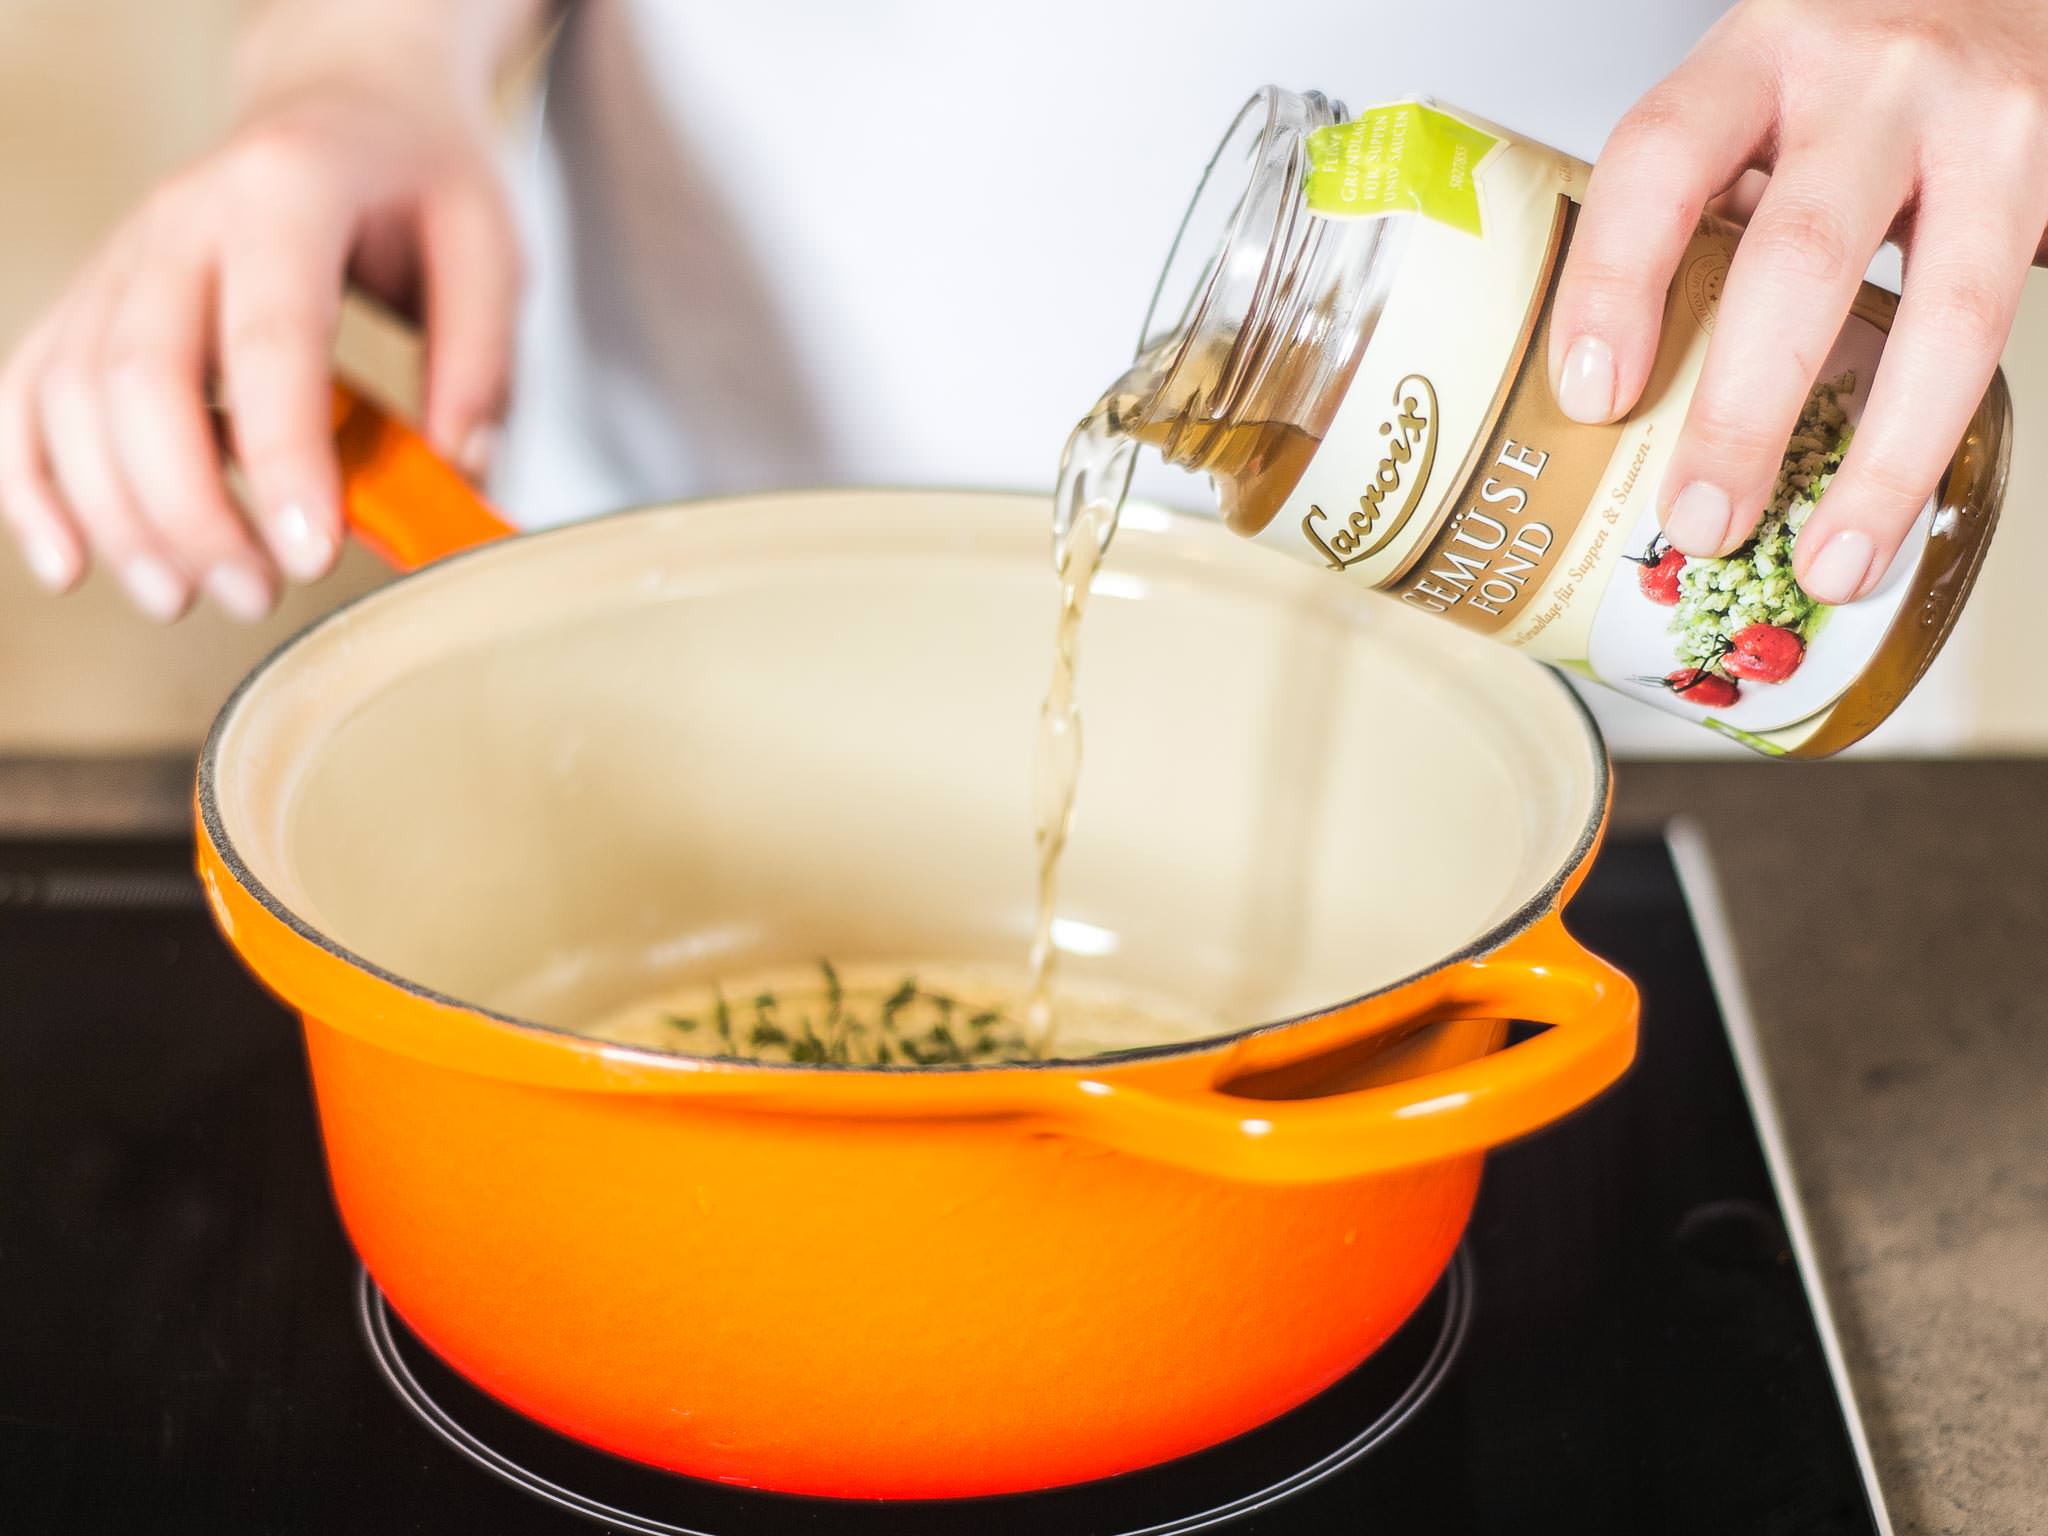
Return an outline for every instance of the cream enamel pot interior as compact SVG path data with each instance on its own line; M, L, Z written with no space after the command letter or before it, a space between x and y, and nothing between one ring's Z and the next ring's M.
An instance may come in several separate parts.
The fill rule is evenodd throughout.
M1088 939L1069 970L1196 1002L1233 1026L1215 1039L1088 1061L945 1070L764 1067L600 1045L563 1029L672 982L798 958L1018 961L1033 918L1029 764L1054 604L1042 498L874 490L778 495L642 509L441 560L323 620L260 667L223 711L203 758L199 796L202 871L223 932L303 1021L336 1199L355 1247L406 1321L461 1372L517 1408L596 1445L681 1472L808 1494L920 1498L1013 1491L1114 1474L1215 1444L1313 1395L1373 1350L1428 1291L1462 1233L1486 1148L1559 1117L1621 1073L1634 1045L1634 991L1565 936L1557 914L1597 843L1608 795L1604 751L1570 690L1515 655L1257 551L1211 523L1133 506L1110 554L1082 644L1087 756L1060 914ZM1508 1016L1554 1026L1500 1050Z

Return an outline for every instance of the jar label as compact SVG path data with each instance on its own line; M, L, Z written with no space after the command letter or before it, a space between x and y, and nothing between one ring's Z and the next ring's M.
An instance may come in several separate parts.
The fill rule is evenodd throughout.
M1555 593L1573 577L1560 565L1566 551L1581 549L1580 526L1594 512L1620 426L1585 427L1564 417L1549 386L1546 363L1555 279L1561 267L1553 252L1544 262L1549 271L1500 397L1460 479L1449 483L1443 518L1406 564L1381 584L1406 604L1481 632L1527 644L1561 609ZM1577 206L1563 199L1552 239L1558 251L1567 243ZM1606 540L1596 532L1580 563L1601 553Z
M1839 611L1810 602L1791 579L1788 556L1797 528L1845 449L1884 340L1890 297L1867 288L1821 373L1758 536L1726 560L1689 562L1661 545L1655 499L1702 367L1736 231L1705 221L1686 249L1665 306L1657 360L1637 406L1620 422L1588 427L1561 414L1547 381L1552 300L1589 168L1574 159L1415 103L1398 103L1310 137L1309 207L1328 216L1389 217L1390 254L1377 316L1344 398L1286 506L1256 537L1395 595L1407 606L1442 617L1772 751L1788 748L1813 731L1878 650L1909 587L1913 560L1902 557L1879 592Z

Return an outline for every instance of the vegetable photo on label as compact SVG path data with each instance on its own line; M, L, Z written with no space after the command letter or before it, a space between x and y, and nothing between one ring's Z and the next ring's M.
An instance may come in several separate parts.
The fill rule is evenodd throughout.
M1854 388L1854 378L1845 376L1816 385L1787 450L1769 502L1752 538L1727 557L1680 559L1671 625L1678 661L1759 682L1781 682L1797 668L1828 610L1801 590L1791 568L1798 533L1839 468L1854 432L1838 396ZM1662 601L1651 589L1650 576L1663 568L1645 565L1641 573L1645 594Z

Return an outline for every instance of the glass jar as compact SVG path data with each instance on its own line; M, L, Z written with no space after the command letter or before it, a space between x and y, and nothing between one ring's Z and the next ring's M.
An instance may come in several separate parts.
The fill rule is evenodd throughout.
M1790 576L1789 551L1852 435L1898 301L1866 283L1822 368L1756 536L1723 560L1691 560L1663 544L1655 509L1657 489L1698 378L1738 229L1703 219L1668 294L1657 358L1640 401L1621 421L1589 427L1561 414L1547 380L1551 301L1590 169L1582 162L1429 102L1393 103L1351 120L1338 102L1269 88L1247 103L1209 165L1161 276L1137 360L1076 432L1055 513L1058 550L1078 506L1120 493L1137 445L1213 480L1223 520L1237 533L1707 725L1770 755L1825 756L1862 737L1891 713L1926 669L1953 625L1987 545L2003 493L2011 420L2005 380L1996 376L1892 570L1870 595L1840 608L1813 603Z

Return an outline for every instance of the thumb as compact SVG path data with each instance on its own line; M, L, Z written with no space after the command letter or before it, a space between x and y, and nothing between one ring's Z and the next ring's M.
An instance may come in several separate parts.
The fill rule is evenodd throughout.
M520 284L520 257L516 232L501 193L492 183L480 182L444 192L427 203L421 214L420 246L425 275L426 380L424 424L429 443L476 481L486 473L509 391L513 338Z

